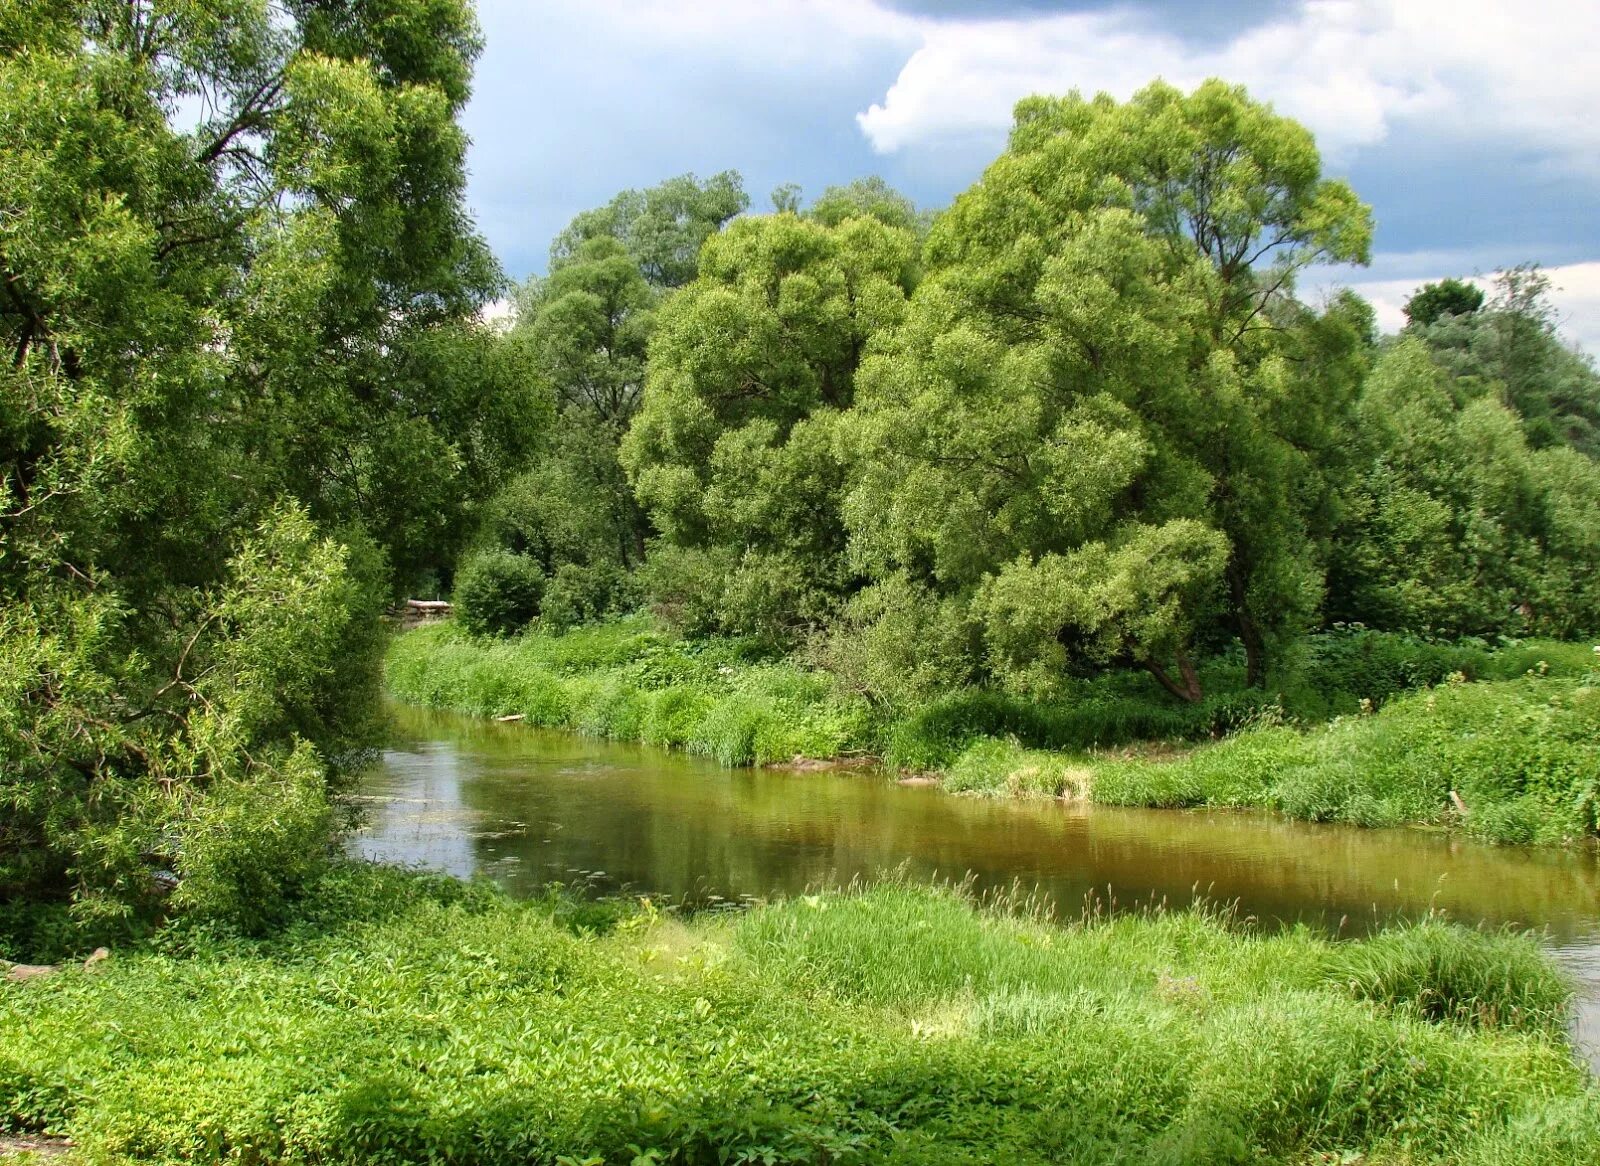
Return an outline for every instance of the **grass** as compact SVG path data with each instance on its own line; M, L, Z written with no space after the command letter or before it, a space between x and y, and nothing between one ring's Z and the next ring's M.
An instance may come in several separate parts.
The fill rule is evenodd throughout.
M1063 698L1039 702L981 687L955 690L895 716L839 689L826 674L756 656L740 641L684 642L663 634L640 616L553 636L532 632L513 640L474 640L446 624L397 637L387 658L389 690L404 702L484 716L520 715L529 723L701 753L729 766L875 752L893 769L938 773L946 789L980 794L1064 797L1152 807L1259 807L1304 819L1374 826L1445 824L1497 843L1558 843L1593 837L1600 828L1600 698L1592 682L1597 659L1591 646L1543 641L1442 645L1357 628L1312 637L1275 689L1245 691L1237 663L1213 661L1207 676L1211 697L1195 706L1176 703L1143 674L1114 672L1072 683Z
M1600 1097L1560 1035L1569 988L1529 938L1428 923L1357 943L1333 943L1303 930L1261 936L1204 911L1089 920L1068 926L976 906L957 892L898 885L801 897L736 915L685 921L647 909L600 911L512 901L488 889L356 865L331 871L286 931L259 942L179 928L141 949L117 952L101 971L0 988L0 1131L69 1134L86 1161L614 1163L712 1162L1095 1163L1203 1162L1540 1163L1588 1163L1600 1138Z
M570 729L590 736L678 748L714 758L725 766L786 762L796 757L831 758L866 747L871 737L867 706L839 694L827 677L789 663L754 659L739 641L683 642L660 634L644 616L552 635L533 632L511 640L474 640L449 624L418 629L394 639L385 669L390 693L407 703L483 716L519 715L531 725Z
M1521 680L1454 684L1398 698L1376 714L1342 719L1305 733L1285 726L1253 729L1171 760L1104 760L1093 765L1093 798L1117 804L1157 806L1265 806L1299 818L1378 826L1411 823L1450 823L1487 840L1518 843L1571 841L1595 836L1600 808L1600 689L1584 682L1526 677ZM1454 790L1468 811L1463 818L1450 795Z

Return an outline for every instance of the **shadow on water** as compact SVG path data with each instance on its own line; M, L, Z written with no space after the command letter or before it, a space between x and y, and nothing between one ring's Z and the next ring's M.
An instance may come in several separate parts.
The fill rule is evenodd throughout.
M1463 923L1540 929L1580 982L1584 999L1577 1035L1594 1062L1600 1053L1600 861L1593 849L1543 850L1492 847L1430 832L1307 825L1260 814L1147 811L980 799L898 786L881 774L726 770L703 758L401 708L396 742L362 784L371 817L350 848L366 857L491 878L514 893L529 894L553 880L610 893L624 889L697 904L780 895L904 867L913 878L972 878L981 890L1019 884L1052 902L1062 917L1077 917L1090 895L1123 909L1155 904L1186 905L1199 896L1228 904L1267 926L1299 921L1347 935L1434 910Z

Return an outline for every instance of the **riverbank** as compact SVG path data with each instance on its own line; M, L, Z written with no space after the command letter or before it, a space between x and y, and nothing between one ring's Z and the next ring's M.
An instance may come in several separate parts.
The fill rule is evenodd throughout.
M473 640L447 624L397 636L387 656L391 695L407 703L688 750L731 765L805 764L872 754L909 773L932 776L951 792L1068 798L1128 806L1263 808L1305 820L1443 826L1498 843L1566 843L1595 837L1600 813L1600 693L1591 682L1596 660L1591 646L1538 642L1500 648L1428 645L1374 634L1334 637L1317 647L1289 690L1264 693L1229 686L1224 665L1217 696L1189 707L1150 691L1146 677L1116 676L1085 684L1060 701L1031 702L985 690L962 690L894 716L872 708L823 674L787 661L749 661L734 642L678 642L639 617L554 637L533 633L505 641Z
M330 871L282 933L256 941L183 928L98 966L0 990L0 1131L70 1136L84 1160L611 1162L725 1161L974 1163L1311 1161L1585 1163L1600 1138L1600 1093L1561 1035L1568 986L1530 939L1429 923L1343 944L1300 930L1261 936L1208 913L1154 914L1060 925L973 904L955 893L899 885L802 897L732 915L683 919L640 905L516 902L486 887L355 864Z

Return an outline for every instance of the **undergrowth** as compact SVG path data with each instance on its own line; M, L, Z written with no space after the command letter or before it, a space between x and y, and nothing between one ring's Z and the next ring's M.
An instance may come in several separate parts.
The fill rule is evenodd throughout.
M683 922L647 909L611 912L597 929L548 902L518 903L487 889L355 865L330 873L286 931L264 940L182 928L86 972L0 988L0 1129L71 1135L89 1161L606 1163L727 1162L1079 1163L1364 1161L1368 1162L1588 1163L1600 1136L1596 1088L1560 1036L1568 987L1529 938L1428 923L1354 943L1333 943L1304 930L1262 936L1206 911L1089 920L1070 926L975 907L958 892L897 885L801 897L733 916Z

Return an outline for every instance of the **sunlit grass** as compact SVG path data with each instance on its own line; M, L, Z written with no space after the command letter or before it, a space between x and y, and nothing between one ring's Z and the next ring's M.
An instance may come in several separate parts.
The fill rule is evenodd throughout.
M102 970L0 991L0 1128L71 1134L89 1160L312 1161L632 1162L653 1151L656 1161L903 1162L1316 1161L1318 1154L1366 1154L1365 1161L1581 1163L1600 1140L1600 1104L1560 1033L1568 987L1529 938L1429 923L1359 943L1333 943L1303 929L1262 936L1203 910L1056 924L1034 915L977 908L958 892L897 884L806 896L746 912L688 922L650 907L586 909L553 900L519 904L489 890L355 866L332 873L285 934L260 942L198 932L170 933L160 948L120 952Z

